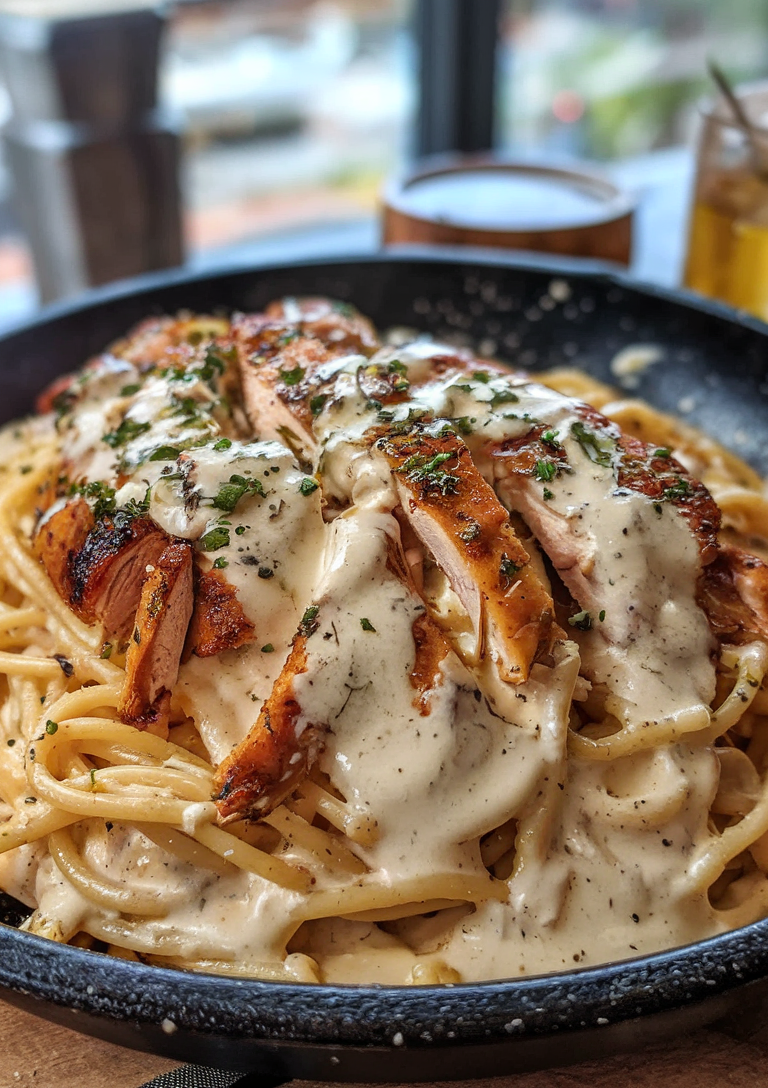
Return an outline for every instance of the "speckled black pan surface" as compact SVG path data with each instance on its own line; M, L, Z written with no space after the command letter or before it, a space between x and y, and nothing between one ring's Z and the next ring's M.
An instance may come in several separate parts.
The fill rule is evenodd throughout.
M114 959L45 941L0 923L0 990L7 999L58 1022L117 1042L189 1061L263 1072L266 1082L298 1077L354 1081L411 1081L489 1076L566 1063L652 1042L726 1016L768 1025L768 920L687 948L623 963L539 978L449 987L402 988L301 986L186 974ZM37 391L59 373L74 368L149 313L255 309L281 294L326 294L354 302L381 327L404 325L441 336L461 337L483 350L532 369L573 364L615 383L609 364L619 350L633 344L654 345L662 355L631 392L700 425L768 475L768 326L674 293L638 288L625 279L577 269L575 265L423 255L239 270L201 279L172 274L92 296L86 303L49 310L40 320L0 339L0 421L28 412Z

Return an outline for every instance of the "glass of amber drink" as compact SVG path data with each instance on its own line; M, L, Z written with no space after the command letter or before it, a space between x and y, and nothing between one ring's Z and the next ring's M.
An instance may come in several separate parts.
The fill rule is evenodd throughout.
M750 124L748 130L739 123L725 99L705 107L700 138L684 280L686 286L705 295L717 298L768 321L768 82L741 87L737 93Z

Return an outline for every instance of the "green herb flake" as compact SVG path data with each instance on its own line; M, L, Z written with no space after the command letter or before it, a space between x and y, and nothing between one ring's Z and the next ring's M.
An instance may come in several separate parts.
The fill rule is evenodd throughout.
M20 474L23 475L29 474L32 470L33 465L24 465L20 467Z
M543 490L543 499L548 502L554 498L554 494L549 488L545 487Z
M616 446L616 440L607 434L599 434L585 427L583 423L576 421L571 426L571 433L577 440L586 454L592 462L604 467L610 467Z
M568 618L568 622L570 626L577 628L583 631L587 631L591 629L592 625L591 617L589 611L583 610L575 615Z
M213 551L218 550L229 545L230 542L229 529L223 526L216 526L203 535L198 541L198 548L203 551Z
M502 404L509 403L515 403L519 402L519 396L510 389L503 389L495 392L494 393L489 404L493 409Z
M48 735L54 735L58 730L59 726L57 722L51 720L47 720L45 729Z
M361 627L364 631L376 633L376 628L372 624L368 618L362 617L360 620Z
M304 496L308 496L318 489L318 485L317 481L306 476L301 482L299 489L300 494Z
M477 381L483 384L488 384L491 379L488 373L484 371L477 371L472 374L472 378Z
M261 647L261 653L274 653L274 647L272 643L268 643Z
M265 492L261 481L254 479L248 479L234 473L229 479L228 483L222 485L212 503L214 507L228 513L232 512L243 497L248 494L257 494L265 498Z
M305 370L298 366L288 371L281 370L279 371L280 377L283 383L288 386L295 386L304 378Z
M466 416L461 417L457 417L451 420L452 423L455 427L462 435L467 436L473 434L472 420Z
M504 553L502 554L499 571L499 576L506 589L511 583L514 576L518 573L520 568Z
M316 631L319 625L316 621L319 613L319 606L315 605L311 605L305 611L299 625L299 632L307 638Z
M601 623L605 620L606 613L605 609L603 609L598 613L598 618Z
M671 457L671 449L665 447L661 447L654 450L653 456L658 458L662 458L667 459Z
M561 449L561 444L557 439L559 432L558 430L548 429L541 436L541 441L547 445L554 449Z
M168 445L157 447L152 453L147 460L151 462L166 461L171 461L176 460L182 451L176 447Z
M310 398L309 405L310 410L313 416L318 415L322 410L328 398L326 394L318 394Z
M451 452L441 452L430 459L416 454L408 458L398 471L406 474L407 479L423 485L425 489L439 490L443 495L454 494L458 491L459 478L440 467L455 455Z
M545 482L551 482L555 477L557 473L557 467L554 462L547 460L538 460L534 467L534 475L536 479Z
M102 649L100 654L100 658L103 659L108 660L111 656L113 649L112 643L107 641L103 644Z
M91 767L90 771L90 775L91 789L95 789L96 785L96 769Z
M407 376L407 368L399 359L393 359L388 364L388 372L391 374L397 374L403 376Z
M102 440L109 446L114 449L124 445L135 439L135 438L149 430L150 426L150 422L139 422L126 418L121 423L118 428L114 431L104 435Z
M222 437L214 443L213 450L219 452L224 451L230 449L232 445L232 441L228 438Z
M242 525L238 525L235 529L235 534L239 536L243 535L246 531L246 526Z
M664 489L662 493L664 499L669 500L682 499L690 496L692 490L688 481L678 476L676 483Z
M228 560L223 557L218 557L213 563L213 569L225 569L228 565Z
M120 389L120 396L127 397L131 396L137 393L140 388L140 384L128 384Z
M202 367L194 372L204 381L210 384L214 378L224 373L226 366L225 360L213 349L209 348L206 353Z

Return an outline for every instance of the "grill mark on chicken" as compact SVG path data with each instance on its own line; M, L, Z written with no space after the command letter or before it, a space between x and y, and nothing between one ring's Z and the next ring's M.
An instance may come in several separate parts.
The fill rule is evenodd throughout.
M556 633L552 600L530 567L528 554L510 526L508 514L475 466L466 445L453 432L432 436L421 428L407 435L382 437L375 443L392 467L404 517L447 577L467 612L475 632L476 648L473 664L477 664L487 646L504 680L519 683L528 678L532 662L549 651Z
M226 650L235 649L252 641L255 636L255 625L247 619L234 587L218 571L212 570L198 575L196 587L194 610L189 628L185 657L193 653L200 657L214 656Z
M126 677L118 710L122 721L161 736L167 737L171 694L178 676L179 664L193 605L192 551L189 544L179 541L169 543L144 579L134 627L126 657Z

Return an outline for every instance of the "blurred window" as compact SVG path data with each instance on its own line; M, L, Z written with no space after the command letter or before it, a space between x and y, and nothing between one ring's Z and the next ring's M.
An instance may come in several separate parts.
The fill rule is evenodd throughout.
M768 4L763 0L504 0L499 57L497 128L499 146L517 153L557 154L606 159L630 156L686 142L697 98L710 91L705 72L707 57L714 56L735 82L768 75Z
M165 101L180 115L186 134L185 200L191 253L294 228L358 219L374 212L382 180L405 154L415 97L415 65L409 32L411 0L208 0L178 7L169 34L162 84Z

